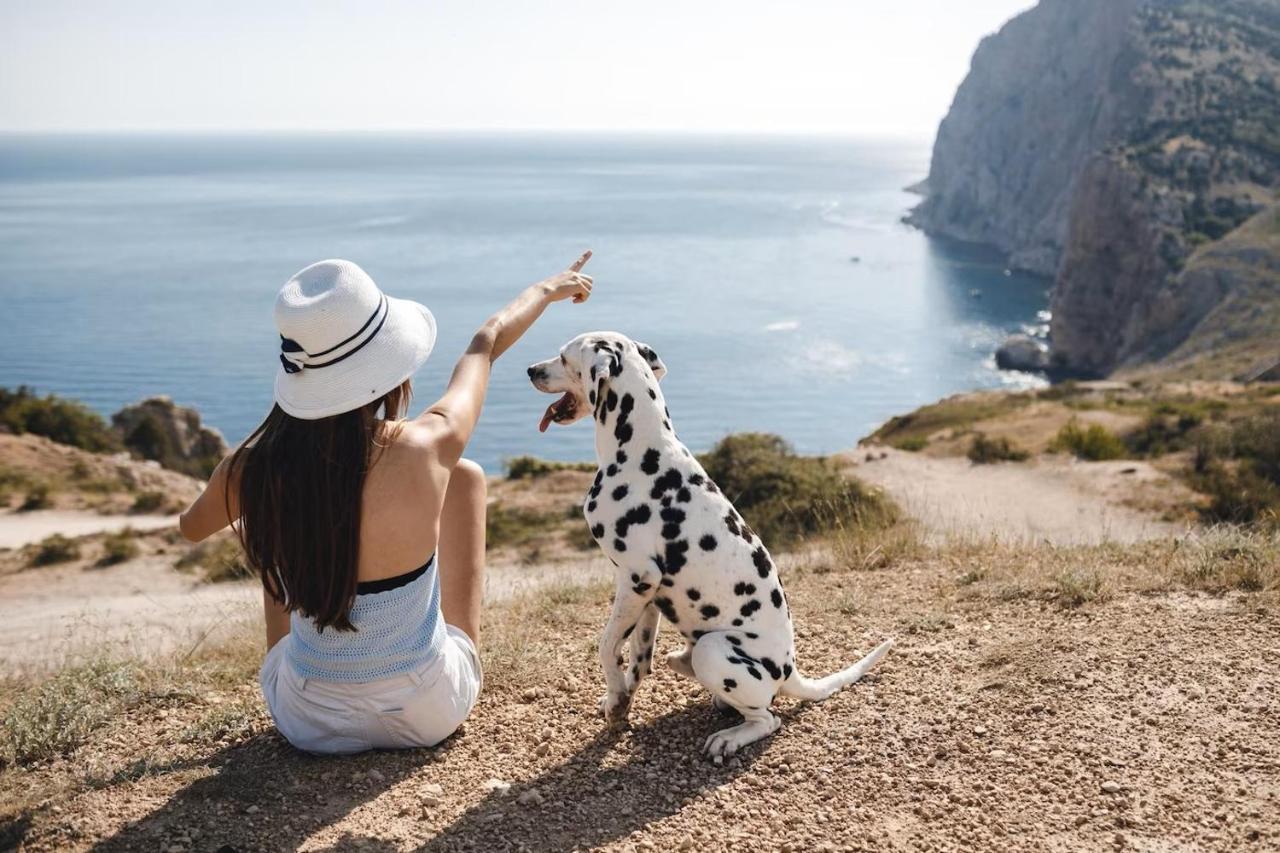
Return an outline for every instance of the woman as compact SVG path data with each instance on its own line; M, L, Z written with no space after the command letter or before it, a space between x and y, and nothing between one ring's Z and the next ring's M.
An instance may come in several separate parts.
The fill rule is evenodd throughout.
M450 735L470 713L482 685L478 649L485 540L485 480L481 468L462 456L479 418L493 362L515 343L550 303L567 299L584 303L592 291L592 278L581 273L590 251L564 272L530 287L483 325L458 363L443 397L414 420L405 420L412 374L425 362L435 342L435 320L424 305L386 297L363 270L348 261L323 261L299 271L280 291L274 311L282 347L272 412L244 443L217 467L203 493L180 518L182 533L197 542L232 524L251 564L261 575L268 651L259 676L267 704L281 734L303 751L331 753L434 745Z

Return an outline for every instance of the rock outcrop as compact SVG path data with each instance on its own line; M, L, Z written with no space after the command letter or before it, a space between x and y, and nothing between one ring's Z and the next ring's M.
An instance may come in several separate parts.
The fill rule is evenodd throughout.
M1049 351L1043 343L1027 335L1020 334L1009 337L996 351L995 356L996 367L1002 370L1043 371L1050 367Z
M1193 258L1275 202L1280 170L1280 0L1044 0L981 43L936 141L924 202L913 212L912 220L931 233L994 245L1009 254L1011 265L1055 276L1052 330L1054 364L1064 371L1096 375L1170 356L1230 292L1229 282L1185 274ZM1270 329L1280 335L1280 319Z
M155 460L166 468L203 478L208 476L228 450L226 442L218 431L202 424L199 413L193 409L179 406L167 396L156 396L126 407L112 416L112 424L128 449L145 459Z

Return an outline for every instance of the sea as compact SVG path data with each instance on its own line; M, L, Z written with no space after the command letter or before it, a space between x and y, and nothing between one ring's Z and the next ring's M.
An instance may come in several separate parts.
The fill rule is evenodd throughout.
M990 250L932 239L901 220L918 198L905 190L928 173L930 139L501 133L377 134L0 135L0 386L24 386L81 400L104 415L147 396L163 394L197 410L232 443L244 438L269 410L279 350L271 312L277 290L297 269L323 258L349 258L364 267L388 294L425 302L440 324L436 351L415 379L415 413L433 402L477 327L522 288L561 269L589 247L595 295L585 305L557 304L496 364L484 416L467 454L495 473L506 459L525 454L564 460L590 459L594 450L590 422L536 431L548 398L531 388L524 369L584 330L617 330L653 346L669 368L663 387L680 437L696 451L740 430L778 433L804 454L848 450L886 419L958 391L1041 385L1039 377L996 370L992 352L1005 335L1037 325L1047 306L1047 281L1007 270Z

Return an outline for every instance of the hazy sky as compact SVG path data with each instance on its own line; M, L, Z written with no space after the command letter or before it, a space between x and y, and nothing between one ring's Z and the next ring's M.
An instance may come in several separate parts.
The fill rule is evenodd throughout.
M979 40L1033 0L661 0L625 4L616 0L227 0L0 0L0 129L278 129L607 128L923 134L935 130Z

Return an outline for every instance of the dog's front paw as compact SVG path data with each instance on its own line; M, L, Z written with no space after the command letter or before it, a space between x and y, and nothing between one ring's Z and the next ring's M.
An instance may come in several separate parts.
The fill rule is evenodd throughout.
M608 725L612 728L620 728L626 725L631 701L631 694L627 693L618 694L606 693L599 701L598 706Z

